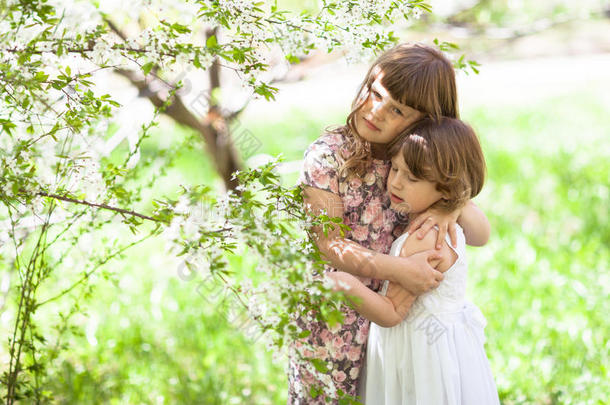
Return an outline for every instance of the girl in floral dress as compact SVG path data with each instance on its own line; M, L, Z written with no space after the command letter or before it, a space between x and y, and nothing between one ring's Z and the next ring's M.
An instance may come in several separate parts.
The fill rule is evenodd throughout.
M366 376L360 383L366 387L363 393L364 403L370 405L428 404L433 405L499 405L498 393L484 347L486 321L479 309L466 298L466 284L468 268L462 229L457 226L458 244L454 249L444 242L440 251L441 259L430 263L445 274L445 278L438 288L417 297L393 283L385 281L379 293L373 292L354 276L345 272L329 272L326 276L339 282L334 288L343 291L351 298L360 314L371 321L366 360ZM480 144L472 128L456 119L443 118L442 120L424 120L401 136L401 141L390 150L392 165L386 188L394 210L413 217L431 206L450 212L479 193L483 185L485 174L485 163ZM428 248L437 238L431 231L422 241L404 233L393 242L390 254L403 257Z
M341 217L351 230L341 237L337 228L326 236L318 230L316 243L328 262L327 271L341 270L356 276L372 291L378 291L382 280L388 280L398 284L417 296L436 288L443 278L442 273L431 267L428 261L439 257L438 252L430 250L407 257L389 256L393 240L405 230L406 224L390 207L390 200L386 192L386 182L390 166L387 149L401 132L424 117L457 117L458 113L454 70L450 62L437 50L420 44L402 44L384 53L373 63L360 87L345 125L328 131L306 149L299 183L303 185L306 209L315 214L325 211L332 217ZM370 322L351 308L344 307L344 323L331 329L327 324L313 321L305 313L296 321L300 327L311 332L308 337L294 344L292 349L301 355L292 355L289 364L288 404L325 404L336 395L357 396L359 380L364 363ZM419 236L423 236L433 225L440 229L437 241L438 249L448 230L454 245L456 241L454 224L467 217L469 224L463 224L467 243L474 245L485 243L487 236L479 231L487 221L484 215L473 203L448 215L427 210L411 224L410 230L422 224ZM300 356L322 359L330 369L325 376L317 372L311 363L300 360ZM311 398L312 387L324 388L324 393ZM470 231L471 222L478 225Z

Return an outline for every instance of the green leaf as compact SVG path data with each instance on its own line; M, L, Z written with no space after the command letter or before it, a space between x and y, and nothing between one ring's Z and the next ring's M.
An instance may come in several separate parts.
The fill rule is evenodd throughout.
M304 330L297 336L300 338L304 338L308 337L311 333L311 330Z
M311 398L315 399L316 398L320 395L321 395L323 391L319 388L314 386L311 386L310 389L310 394Z
M178 23L173 23L171 26L171 28L175 31L179 33L189 33L191 32L190 28L187 27Z
M43 82L44 82L48 79L48 75L46 74L42 71L37 71L33 79L40 83Z
M291 63L296 64L298 64L300 61L300 59L294 55L290 54L286 55L286 60Z
M193 64L196 68L201 69L202 67L201 63L199 59L199 54L196 54L193 60Z
M16 125L10 121L9 121L5 119L0 119L0 124L2 127L3 131L7 132L9 135L12 134L12 130L16 127Z
M206 43L206 47L209 48L215 48L218 46L217 39L215 35L211 35L207 40Z
M148 75L156 63L152 62L152 61L147 63L142 66L142 70L145 75Z
M326 373L328 371L327 364L326 362L320 359L314 358L310 359L309 360L316 369L318 371L322 373Z

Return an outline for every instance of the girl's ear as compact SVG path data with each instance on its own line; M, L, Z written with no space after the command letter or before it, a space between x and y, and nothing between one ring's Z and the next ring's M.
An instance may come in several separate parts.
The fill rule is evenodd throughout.
M442 191L441 194L441 200L445 201L449 201L450 199L450 195L448 191Z

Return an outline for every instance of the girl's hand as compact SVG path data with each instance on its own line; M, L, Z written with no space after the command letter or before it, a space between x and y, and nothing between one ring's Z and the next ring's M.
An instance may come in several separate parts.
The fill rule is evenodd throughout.
M404 258L406 264L405 268L394 275L394 281L415 296L428 292L439 286L444 277L443 273L432 267L431 262L437 261L442 258L438 251L430 249L414 253Z
M455 226L462 210L461 208L449 213L439 211L433 208L430 208L415 218L415 219L409 227L408 232L411 234L418 229L417 238L421 239L435 226L437 226L439 230L435 248L440 251L442 244L448 231L452 245L455 249L457 246L457 238Z

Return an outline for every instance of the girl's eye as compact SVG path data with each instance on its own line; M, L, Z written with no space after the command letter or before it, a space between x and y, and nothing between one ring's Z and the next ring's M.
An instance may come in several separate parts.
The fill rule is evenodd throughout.
M391 171L393 172L397 172L399 170L397 168L393 167L391 167Z
M381 97L380 93L376 92L378 91L372 90L372 94L376 97L374 98L379 98Z
M399 115L403 115L402 111L400 109L396 108L394 108L394 112Z
M416 182L419 180L410 176L408 176L408 180L411 182Z

